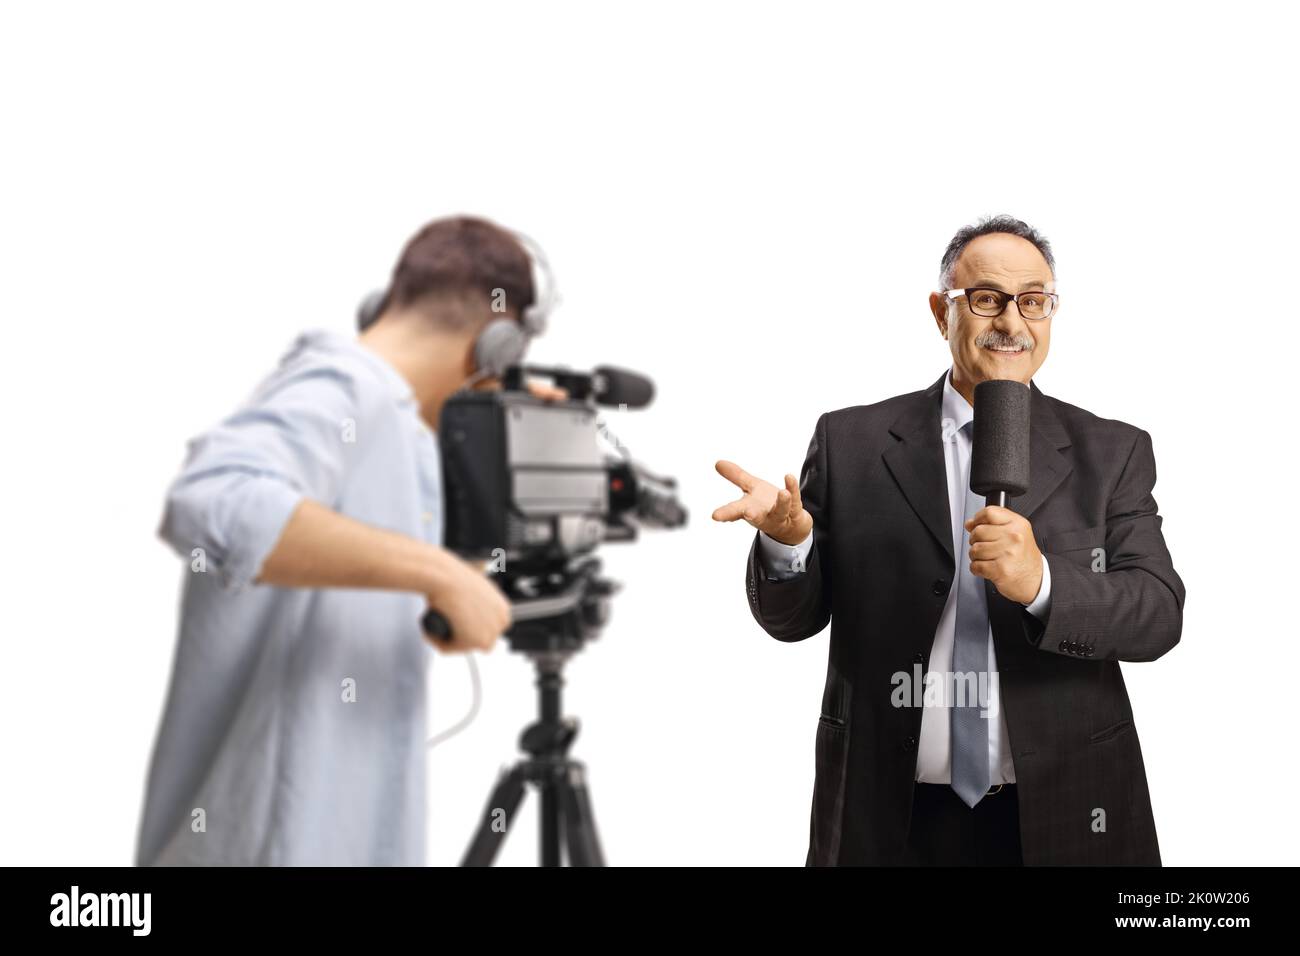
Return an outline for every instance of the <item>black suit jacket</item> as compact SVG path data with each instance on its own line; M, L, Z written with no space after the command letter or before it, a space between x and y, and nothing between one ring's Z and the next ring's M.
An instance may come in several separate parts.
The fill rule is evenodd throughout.
M1025 864L1160 864L1159 850L1138 736L1119 661L1154 661L1179 642L1185 591L1166 548L1152 491L1157 474L1149 433L1045 396L1031 381L1031 485L1008 506L1028 518L1051 571L1050 610L1045 624L985 583L1019 801L1022 847ZM816 769L807 864L896 864L902 861L909 827L922 709L892 706L893 674L924 672L955 571L940 418L944 374L928 389L820 416L802 469L801 495L814 521L814 543L804 572L787 581L769 580L761 564L756 533L747 564L747 595L754 618L773 638L802 641L831 624L828 670L816 736Z

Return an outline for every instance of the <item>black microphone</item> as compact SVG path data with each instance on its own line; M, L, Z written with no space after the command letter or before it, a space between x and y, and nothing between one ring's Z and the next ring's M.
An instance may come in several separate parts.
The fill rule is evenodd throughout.
M625 405L629 408L643 408L650 404L654 396L654 385L650 379L637 373L611 366L599 366L592 371L592 395L597 404L615 407Z
M1030 474L1030 388L1025 384L1012 380L989 380L976 384L974 391L974 416L970 487L971 492L986 496L986 503L1005 507L1007 498L1025 494L1029 488Z

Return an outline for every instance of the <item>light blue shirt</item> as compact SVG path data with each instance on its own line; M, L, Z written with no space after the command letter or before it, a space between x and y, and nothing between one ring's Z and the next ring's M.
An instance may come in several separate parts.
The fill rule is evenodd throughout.
M170 685L149 772L137 850L139 864L354 865L422 865L425 857L426 671L432 650L420 634L419 621L427 602L418 594L376 590L279 588L252 583L298 502L308 497L360 521L440 545L442 533L442 493L437 444L406 381L392 366L354 339L322 331L302 335L245 405L218 426L190 442L185 464L168 492L160 534L185 561L181 614Z
M968 536L964 528L972 439L962 428L973 419L973 408L951 384L951 370L945 378L940 411L940 432L944 447L945 466L954 555L968 562ZM916 781L947 784L951 783L950 699L924 707L917 757ZM993 785L1016 782L1004 712L1000 708L1000 687L991 624L988 640L989 679L988 692L990 780ZM814 535L794 546L783 545L760 531L760 553L767 575L774 579L787 579L805 570ZM945 676L950 670L955 635L957 582L955 575L937 627L928 664L928 673ZM1042 580L1038 595L1025 609L1042 620L1050 607L1050 574L1045 554L1042 559ZM951 681L945 680L938 686L951 687Z

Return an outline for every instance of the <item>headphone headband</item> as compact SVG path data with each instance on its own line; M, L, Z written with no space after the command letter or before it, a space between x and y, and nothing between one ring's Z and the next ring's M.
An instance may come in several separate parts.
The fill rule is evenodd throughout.
M521 321L532 336L541 335L545 331L551 315L560 302L560 298L552 269L542 247L528 235L516 230L509 230L528 254L533 275L533 303L521 310Z

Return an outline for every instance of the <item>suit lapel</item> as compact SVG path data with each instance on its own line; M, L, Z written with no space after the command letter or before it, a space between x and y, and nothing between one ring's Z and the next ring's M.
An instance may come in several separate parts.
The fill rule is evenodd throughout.
M1058 451L1072 444L1047 399L1031 380L1031 415L1030 485L1025 495L1009 499L1010 508L1027 518L1047 499L1072 471L1071 462Z
M941 407L946 369L936 382L910 402L888 430L898 441L887 446L882 455L885 464L909 504L939 545L954 563L946 472L942 441ZM1044 395L1031 380L1031 484L1025 495L1009 499L1011 509L1027 517L1048 498L1072 470L1071 463L1057 450L1070 445L1069 438Z
M888 430L898 441L887 446L882 454L886 466L909 504L952 562L953 553L940 413L945 371L935 383L910 402Z

